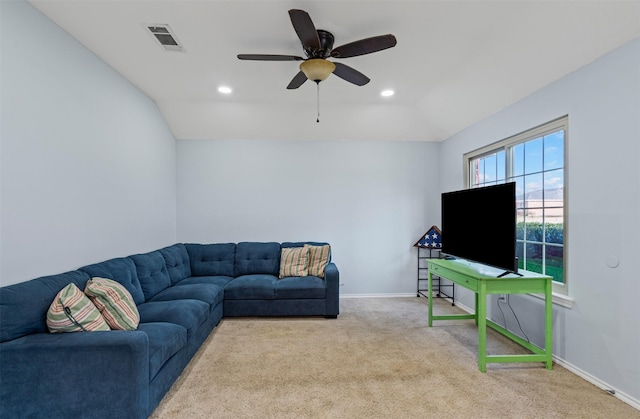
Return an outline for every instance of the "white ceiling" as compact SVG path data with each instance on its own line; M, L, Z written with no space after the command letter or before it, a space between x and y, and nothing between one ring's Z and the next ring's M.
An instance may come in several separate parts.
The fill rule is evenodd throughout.
M640 35L640 1L442 1L378 1L166 0L29 0L37 8L156 101L176 139L367 139L439 141L494 113ZM293 7L308 11L316 27L334 33L335 47L363 38L392 32L399 42L394 48L364 56L340 60L371 78L371 83L359 88L333 75L320 84L321 123L316 123L316 85L308 81L296 91L285 88L298 69L298 62L239 61L237 53L304 55L286 12ZM169 24L187 52L165 52L146 31L142 23ZM225 97L216 90L221 84L233 87L233 93ZM392 98L381 98L380 91L390 87L397 92Z

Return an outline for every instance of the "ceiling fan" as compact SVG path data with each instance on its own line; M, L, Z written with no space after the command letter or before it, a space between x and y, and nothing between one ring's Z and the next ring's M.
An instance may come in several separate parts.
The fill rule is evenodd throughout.
M303 61L300 65L300 71L296 74L287 87L287 89L295 89L299 87L308 79L314 81L318 84L332 73L341 78L358 86L362 86L371 81L368 77L351 67L344 64L327 60L328 57L340 59L363 55L394 47L397 42L395 36L390 34L371 37L363 39L333 48L334 36L328 31L316 29L308 13L302 10L293 9L288 12L293 26L301 42L306 58L290 55L256 54L240 54L236 57L242 60L275 61Z

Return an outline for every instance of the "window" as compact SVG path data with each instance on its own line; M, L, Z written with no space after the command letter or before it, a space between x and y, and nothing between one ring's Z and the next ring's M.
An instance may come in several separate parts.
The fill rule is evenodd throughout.
M516 253L519 259L519 268L553 276L554 292L567 295L566 260L564 249L566 222L565 187L565 167L568 118L564 117L465 155L465 166L468 187L472 188L516 181L516 202L517 224Z

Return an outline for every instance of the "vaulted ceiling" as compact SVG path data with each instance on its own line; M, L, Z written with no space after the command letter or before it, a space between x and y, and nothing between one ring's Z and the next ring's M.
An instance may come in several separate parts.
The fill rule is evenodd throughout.
M29 0L36 7L155 101L177 139L359 139L440 141L562 77L640 35L640 1L407 1L397 0L373 1L171 0ZM285 89L298 70L298 62L266 62L237 60L238 53L304 55L287 11L293 8L307 10L317 28L328 30L335 36L335 46L372 36L391 33L397 37L397 47L367 55L340 60L368 76L372 81L361 88L332 75L320 84L320 123L316 123L317 92L315 83L307 82L296 90ZM186 51L166 52L147 30L145 24L168 24ZM233 88L232 94L223 95L216 90L222 85ZM381 90L394 89L394 97L380 97Z

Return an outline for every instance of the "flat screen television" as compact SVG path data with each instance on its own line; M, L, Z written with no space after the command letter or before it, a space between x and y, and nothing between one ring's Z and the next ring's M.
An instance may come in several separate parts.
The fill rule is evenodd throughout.
M516 215L515 182L503 184L443 193L441 205L442 213L441 227L442 237L442 253L449 256L457 257L503 269L508 272L517 272L516 245Z

